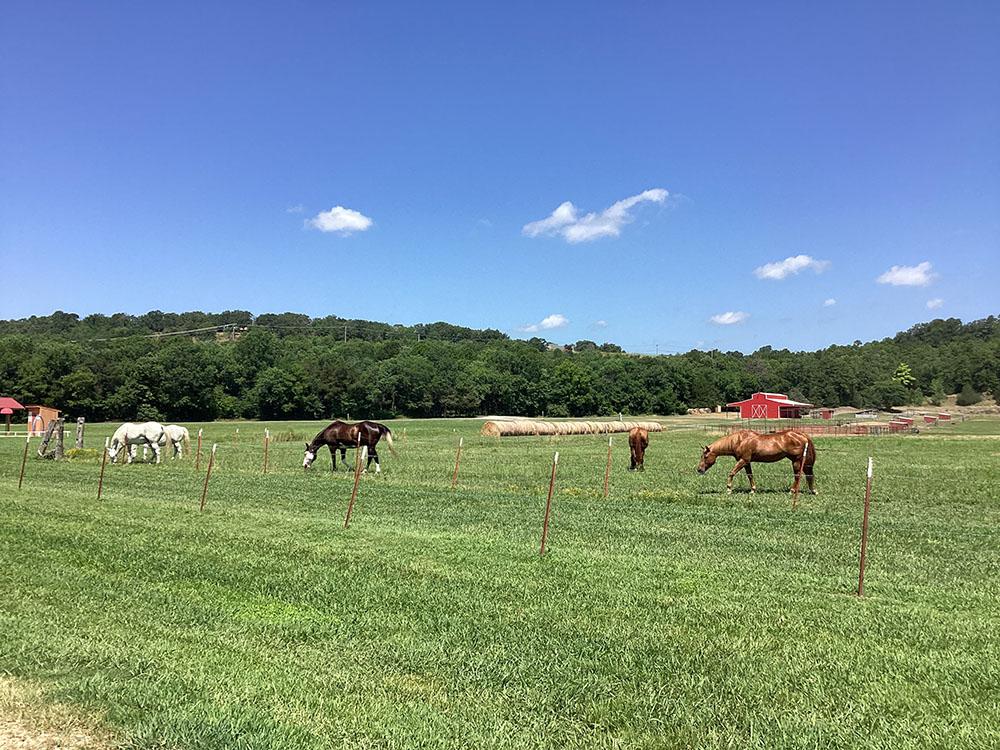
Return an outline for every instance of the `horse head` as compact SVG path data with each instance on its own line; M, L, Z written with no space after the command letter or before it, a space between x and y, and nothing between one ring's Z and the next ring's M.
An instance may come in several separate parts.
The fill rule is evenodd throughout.
M305 445L305 452L304 456L303 467L305 470L309 469L311 465L316 459L317 449L307 442Z
M717 457L709 446L704 446L701 459L698 465L697 470L699 474L704 474L713 466L716 461Z

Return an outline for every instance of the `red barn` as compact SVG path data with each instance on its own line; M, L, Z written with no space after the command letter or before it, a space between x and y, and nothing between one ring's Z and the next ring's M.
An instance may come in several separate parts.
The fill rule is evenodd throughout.
M741 419L774 419L801 418L803 409L812 408L812 404L791 400L784 394L760 392L754 394L748 399L727 404L728 407L739 407Z

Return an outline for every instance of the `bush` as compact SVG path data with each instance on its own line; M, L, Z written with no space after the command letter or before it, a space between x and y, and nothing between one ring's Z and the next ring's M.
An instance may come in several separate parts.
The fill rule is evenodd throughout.
M968 382L962 389L957 398L957 404L960 406L968 406L976 404L982 401L982 394L975 390Z

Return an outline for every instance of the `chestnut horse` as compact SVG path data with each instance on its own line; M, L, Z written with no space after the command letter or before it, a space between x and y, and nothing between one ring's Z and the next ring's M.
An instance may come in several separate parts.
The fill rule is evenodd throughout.
M751 462L773 463L786 458L791 459L794 475L792 493L798 492L801 474L805 474L811 494L819 494L815 488L813 469L816 457L814 444L809 435L790 429L772 433L760 434L750 430L741 430L721 438L703 449L702 457L698 467L698 473L703 474L713 466L719 455L734 456L737 462L727 478L727 491L732 494L733 480L738 471L745 470L750 482L751 494L757 490L751 467Z
M630 471L644 471L644 452L648 445L648 430L636 427L630 430L629 435L629 443L631 455Z
M354 424L349 424L338 420L333 422L318 434L311 442L306 444L303 466L307 470L316 458L318 450L324 445L328 445L332 459L332 470L336 472L336 451L340 449L342 462L346 468L350 468L346 462L346 452L348 448L359 448L367 445L368 455L365 471L375 461L377 474L381 471L376 445L384 434L391 452L395 453L391 431L386 425L370 421L364 421Z

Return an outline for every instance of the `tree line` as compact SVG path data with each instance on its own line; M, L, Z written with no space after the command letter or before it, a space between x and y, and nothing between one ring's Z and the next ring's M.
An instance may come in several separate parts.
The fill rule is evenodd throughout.
M443 323L409 326L289 313L255 316L245 311L169 313L154 311L138 316L122 314L81 317L69 312L0 322L0 393L27 403L47 403L89 420L145 420L194 421L228 418L258 419L468 416L494 414L552 417L648 413L671 414L738 400L756 391L777 391L819 405L887 406L941 400L946 392L1000 392L1000 319L994 316L968 323L953 319L926 322L885 340L800 352L765 347L751 353L694 350L678 355L642 356L625 353L615 344L581 341L571 347L557 347L540 338L516 341L499 331L470 329Z

